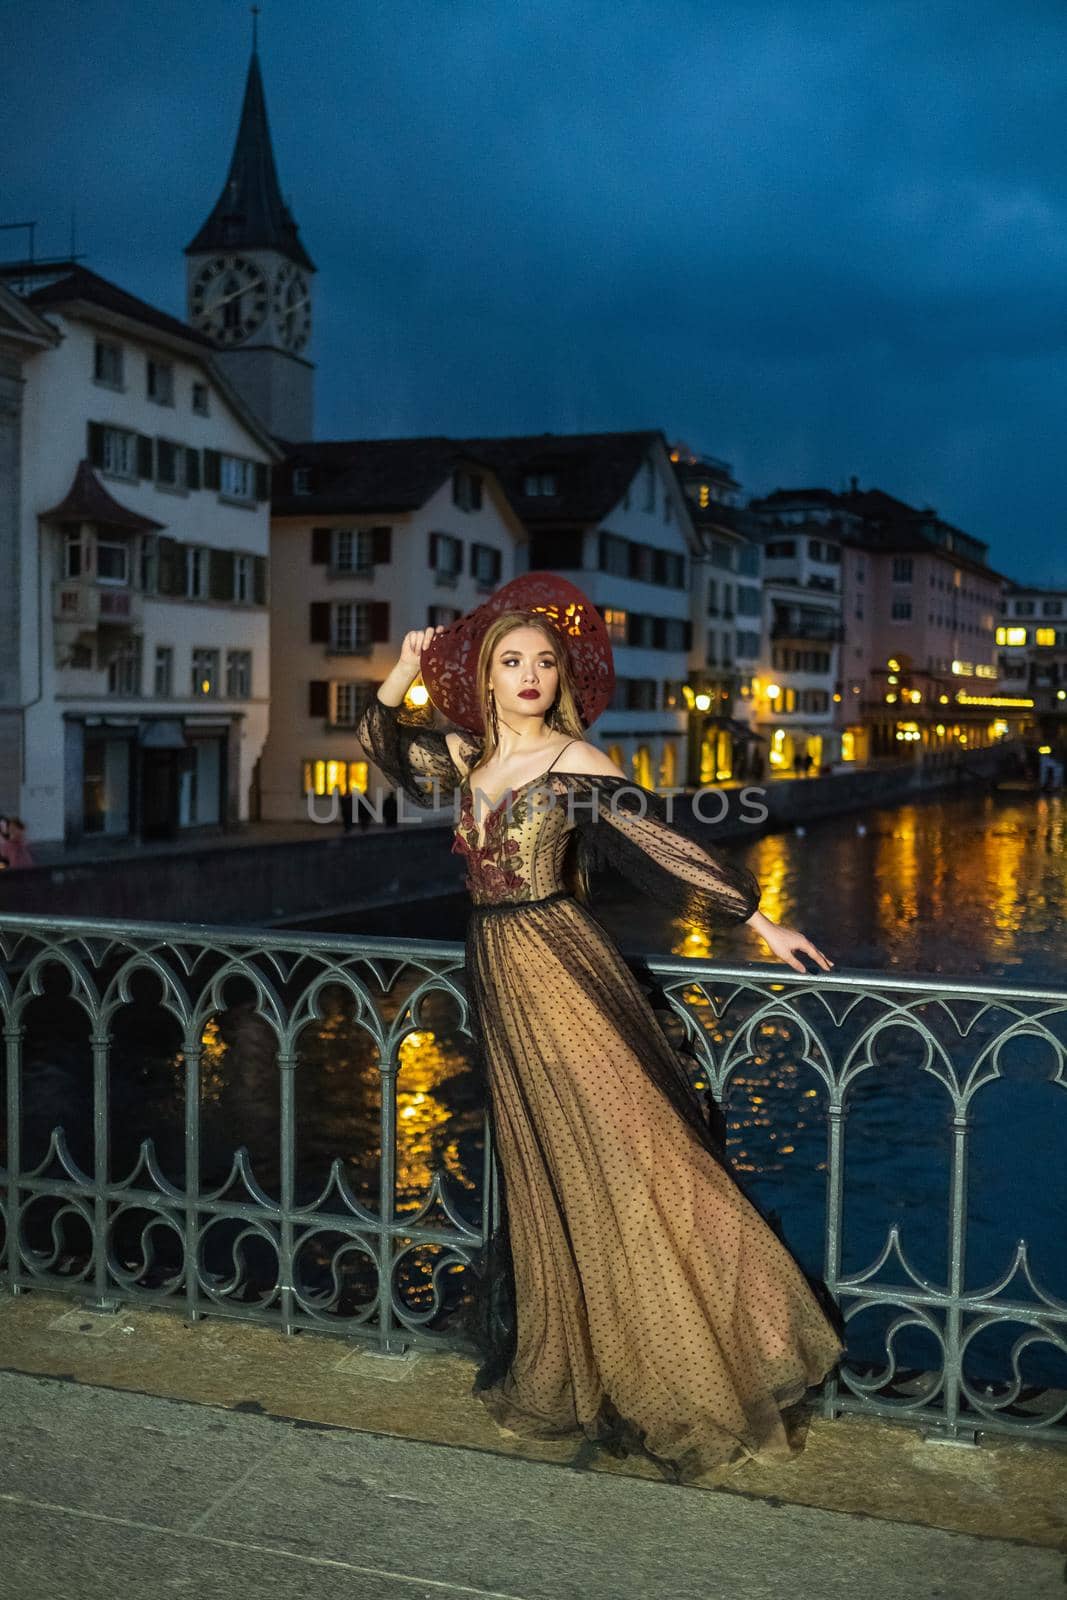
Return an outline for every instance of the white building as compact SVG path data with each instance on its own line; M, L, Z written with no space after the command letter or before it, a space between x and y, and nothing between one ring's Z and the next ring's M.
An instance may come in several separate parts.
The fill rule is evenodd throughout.
M216 369L205 337L74 262L4 270L7 286L0 291L0 360L5 403L0 413L0 635L0 808L21 814L33 839L75 842L94 835L159 837L247 818L254 768L268 728L268 633L269 467L281 452Z
M529 567L559 572L583 590L605 618L613 644L617 688L612 703L590 730L590 737L642 786L653 789L686 785L690 729L686 695L693 639L690 593L691 563L699 548L685 494L674 472L664 435L656 429L637 432L468 439L463 446L495 468L513 506L529 532Z
M828 490L779 490L749 506L763 524L763 661L753 685L758 730L768 738L768 756L772 769L780 774L812 773L841 759L841 736L835 698L840 692L842 639L841 524L834 497Z
M357 791L375 795L387 785L370 765L354 731L365 703L395 664L405 632L458 619L525 567L525 530L493 472L453 441L437 439L332 442L300 445L275 473L272 562L275 601L272 620L271 731L262 760L262 817L273 821L307 817L309 797Z

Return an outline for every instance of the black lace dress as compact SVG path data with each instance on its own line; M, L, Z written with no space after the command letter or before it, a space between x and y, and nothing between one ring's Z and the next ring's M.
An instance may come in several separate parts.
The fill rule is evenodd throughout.
M501 1222L490 1245L468 1325L483 1355L474 1390L502 1427L539 1438L583 1434L617 1451L640 1450L677 1477L693 1477L738 1459L793 1456L802 1445L806 1416L797 1403L834 1368L843 1346L814 1286L727 1167L705 1102L614 940L565 884L565 853L575 847L588 866L608 865L624 873L642 894L697 928L748 918L757 907L760 888L748 870L726 864L666 821L664 799L624 779L551 770L506 794L477 830L467 772L478 760L482 745L466 735L458 767L441 732L414 725L374 698L360 722L359 739L380 770L416 804L448 799L460 797L453 849L465 857L472 908L466 940L466 978L474 1043L486 1079L501 1187Z

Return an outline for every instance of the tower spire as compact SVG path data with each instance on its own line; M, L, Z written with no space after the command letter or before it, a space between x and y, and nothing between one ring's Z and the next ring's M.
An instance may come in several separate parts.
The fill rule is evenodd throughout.
M307 270L316 270L299 237L299 230L282 196L273 153L258 53L258 5L252 5L253 44L237 136L225 185L210 215L186 250L186 255L259 248L272 249Z

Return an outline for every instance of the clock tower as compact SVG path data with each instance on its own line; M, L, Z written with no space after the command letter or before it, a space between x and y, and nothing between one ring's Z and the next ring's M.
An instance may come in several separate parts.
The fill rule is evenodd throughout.
M312 323L311 283L315 268L299 237L298 227L282 197L272 149L257 47L254 41L237 137L226 181L215 207L187 249L187 319L216 344L218 364L235 388L272 434L293 442L312 438L314 367L307 355Z

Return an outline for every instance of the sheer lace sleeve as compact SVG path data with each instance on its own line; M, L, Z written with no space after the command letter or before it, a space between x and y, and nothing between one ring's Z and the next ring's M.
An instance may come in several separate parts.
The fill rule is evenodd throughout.
M464 775L453 759L444 731L401 720L401 708L387 705L374 694L365 708L357 725L357 737L367 754L391 783L416 805L429 809L451 800ZM473 751L475 744L462 734L464 760L468 748Z
M668 820L667 800L627 778L556 773L567 785L569 806L578 835L579 858L591 868L607 866L623 874L639 891L674 916L702 926L746 921L758 907L761 890L757 879L746 867L729 863ZM675 797L675 813L684 805L683 797Z

